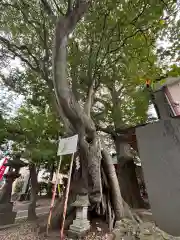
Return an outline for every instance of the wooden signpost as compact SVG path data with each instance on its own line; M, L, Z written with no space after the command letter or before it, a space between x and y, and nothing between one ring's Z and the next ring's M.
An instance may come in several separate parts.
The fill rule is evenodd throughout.
M52 211L54 207L54 205L56 193L57 184L58 176L59 173L63 155L67 155L72 154L71 160L69 173L67 186L66 190L64 206L63 215L63 220L61 226L60 235L60 239L63 240L64 225L66 216L67 207L69 192L70 185L71 179L72 170L74 157L74 153L76 152L77 148L78 135L74 135L74 136L66 138L60 139L58 149L57 155L60 156L60 160L58 166L58 168L56 174L56 178L54 186L53 195L52 197L50 210L48 219L47 228L47 236L51 221Z

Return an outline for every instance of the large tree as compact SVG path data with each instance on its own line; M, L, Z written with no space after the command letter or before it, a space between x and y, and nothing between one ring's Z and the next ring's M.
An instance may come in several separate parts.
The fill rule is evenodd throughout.
M79 193L88 194L92 205L99 205L102 200L102 193L101 170L105 173L111 192L111 200L117 221L123 216L123 210L120 189L115 171L108 153L100 142L95 123L97 116L91 113L100 108L103 100L109 105L106 112L102 109L106 116L105 120L112 125L115 130L120 127L125 127L125 120L133 115L134 109L138 107L135 100L135 96L139 96L139 88L134 86L140 84L141 80L154 72L154 57L151 51L150 47L155 40L158 32L162 27L161 21L163 17L163 11L167 5L164 1L124 1L120 3L116 1L106 1L100 2L80 0L67 2L63 4L58 1L35 1L30 4L25 0L12 3L3 0L0 6L4 16L1 16L2 32L0 39L2 46L2 56L5 63L12 58L19 58L24 69L15 69L7 76L2 76L3 82L13 89L26 95L26 100L35 105L44 106L48 103L52 111L63 120L67 134L79 133L79 152L81 163L81 174L84 181ZM174 1L169 1L168 8L172 9ZM53 55L51 48L53 38ZM53 67L51 67L51 57L53 61ZM67 49L70 53L67 58ZM87 12L86 18L82 17ZM114 114L117 109L119 114ZM102 101L98 101L98 95ZM76 24L81 20L81 24ZM124 112L126 108L126 116Z
M165 26L162 24L163 16L164 3L160 2L152 2L151 5L141 0L141 8L139 8L139 2L134 1L130 2L122 2L121 8L116 8L115 3L106 2L105 7L103 2L92 5L98 10L94 12L90 11L81 25L78 26L70 38L68 63L70 63L69 70L69 78L72 83L72 90L76 100L84 103L85 110L94 120L98 129L109 134L113 137L115 144L118 158L123 168L119 173L123 196L130 205L138 207L140 206L137 199L141 202L138 186L135 174L135 167L132 159L127 163L125 157L120 151L122 145L125 146L122 136L120 139L118 132L127 127L141 123L146 121L148 104L148 93L144 88L146 79L151 78L157 78L161 71L155 65L156 58L153 52L154 47L159 31ZM129 165L125 168L123 162ZM84 87L82 92L82 82ZM134 188L130 187L133 183Z
M57 118L51 113L50 109L43 109L39 107L33 107L28 104L23 106L17 111L16 115L9 118L5 120L5 127L1 130L5 132L4 133L6 141L11 140L13 144L12 145L12 150L16 152L21 152L21 157L22 157L28 160L30 173L31 193L31 202L29 205L28 214L28 218L32 219L36 218L35 210L38 191L38 171L42 168L46 168L50 173L50 181L52 180L54 171L57 165L57 144L59 136L63 134L60 132L62 128L57 120ZM49 190L51 195L51 184L49 184Z
M92 5L98 10L94 12L90 10L82 24L79 25L71 36L69 42L69 59L68 57L69 68L68 77L72 84L72 90L77 101L84 103L85 110L90 114L95 122L98 129L112 135L115 144L119 162L121 166L119 170L120 182L123 196L130 205L137 207L142 206L140 195L136 178L135 167L132 157L123 154L124 150L128 145L123 136L125 128L146 122L149 99L148 92L145 88L145 83L147 79L159 79L164 74L161 69L156 66L157 60L154 52L157 39L159 35L169 22L173 9L174 11L173 1L167 6L163 1L149 3L142 1L139 9L140 2L133 1L131 2L126 1L122 3L121 8L112 7L112 3L107 2L105 7L103 2ZM162 13L168 7L168 16ZM127 162L128 159L132 160Z

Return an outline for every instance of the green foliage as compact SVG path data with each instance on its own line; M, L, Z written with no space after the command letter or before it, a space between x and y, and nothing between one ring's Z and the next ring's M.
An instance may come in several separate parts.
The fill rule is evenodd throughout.
M179 12L180 8L178 3L176 3L174 8L172 12L167 15L165 19L165 26L161 32L159 36L157 50L158 61L159 65L163 68L164 72L167 72L168 76L175 76L179 75L176 66L178 67L179 65L180 49L180 45L179 41L180 37L180 25Z
M73 35L71 41L74 46L70 55L71 67L74 62L77 66L72 68L77 70L75 79L79 81L79 89L82 84L87 88L90 82L94 79L94 84L97 89L93 109L95 113L93 115L96 122L117 127L124 127L128 125L135 125L147 120L146 114L148 106L148 97L146 91L143 90L145 85L145 80L149 78L153 80L157 78L162 74L161 70L156 65L156 55L154 54L155 44L159 33L165 26L163 18L163 13L165 6L162 1L151 1L149 4L144 1L124 1L118 8L115 1L111 2L107 1L106 4L97 2L86 18L86 21L81 24ZM169 1L169 11L174 9L173 1ZM77 62L73 59L77 56L80 56ZM78 84L76 80L76 89L78 89ZM76 55L73 54L76 48ZM78 94L82 91L77 90ZM92 11L95 7L96 11ZM84 97L78 97L81 99Z
M61 127L59 122L53 114L46 108L46 112L39 108L32 107L28 105L27 106L21 107L19 111L18 110L18 115L9 121L9 132L11 127L12 134L9 138L14 141L14 150L22 150L24 157L34 162L39 166L47 166L47 162L50 165L57 160L57 141L59 137L62 133L61 132ZM13 133L16 132L16 134Z
M41 181L43 182L39 182L39 192L42 193L45 191L47 194L48 190L48 184L49 183L45 182Z
M8 111L11 109L9 105L9 95L7 92L7 96L3 91L0 91L0 146L5 143L7 142L8 138L8 133L9 135L8 128L8 118L7 120Z
M0 145L2 145L6 139L7 133L6 134L5 124L5 120L0 113Z
M167 34L166 30L170 17L176 8L174 0L170 0L167 4L163 1L159 0L148 0L118 1L106 1L93 1L90 9L86 16L76 28L69 40L68 51L68 78L74 94L77 100L83 106L87 98L89 86L93 85L95 94L94 93L93 104L91 111L92 117L97 124L110 125L116 128L137 124L146 121L146 113L148 106L148 99L146 91L143 90L147 78L154 79L163 73L157 66L157 58L154 50L159 34L163 32ZM45 119L42 111L48 103L52 113L54 92L52 84L52 69L51 65L52 51L51 52L55 18L66 12L67 7L65 3L61 1L48 1L49 6L45 5L40 1L17 0L10 4L8 0L1 0L0 9L3 13L0 18L1 26L1 33L0 42L5 50L3 61L3 66L7 66L10 60L16 57L21 60L22 69L11 69L11 73L7 76L3 76L2 81L10 88L24 95L26 100L31 105L26 118L27 112L19 113L18 118L14 121L21 122L21 126L16 126L25 132L25 136L21 135L21 140L32 153L33 158L46 158L51 155L47 147L50 144L45 136L51 136L51 131L46 134L43 133L42 127L49 129L45 124L40 126L40 120ZM37 106L40 116L34 115L33 106ZM33 119L33 124L29 119ZM166 10L166 16L163 15ZM50 122L47 124L54 124Z
M21 193L23 187L24 181L22 180L20 181L19 179L16 183L14 191L16 193Z
M3 67L7 67L9 69L9 62L16 57L20 60L21 67L10 68L10 74L4 79L2 79L9 88L24 95L29 102L36 106L39 105L44 107L46 103L50 103L52 92L44 81L51 79L51 54L52 34L53 26L51 21L44 10L40 1L33 1L30 3L27 1L16 1L9 4L9 1L3 0L0 5L0 10L5 13L0 17L1 27L1 36L0 41L4 48L7 49L7 54L4 54L3 63Z
M178 66L175 64L173 64L168 72L168 75L174 77L179 77L180 75L180 66Z

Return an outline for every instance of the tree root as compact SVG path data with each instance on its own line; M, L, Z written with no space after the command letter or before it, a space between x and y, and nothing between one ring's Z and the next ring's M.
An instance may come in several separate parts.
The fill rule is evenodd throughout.
M102 185L103 193L102 198L100 203L95 202L91 202L91 207L90 205L89 212L90 216L93 216L93 212L98 216L105 218L111 232L115 224L115 221L119 221L124 218L127 218L135 221L140 222L139 218L134 212L133 214L131 210L127 203L122 199L119 184L115 170L110 157L104 149L102 152L102 158L103 156L101 167L101 176L100 180ZM65 224L65 228L69 227L75 217L75 208L70 205L76 200L76 196L75 191L77 194L77 184L72 184L68 202L67 215ZM64 195L63 197L57 201L53 210L52 214L51 227L52 229L59 228L61 223L63 211L64 199ZM46 229L47 220L42 223L40 227L42 231ZM75 190L76 187L76 192Z

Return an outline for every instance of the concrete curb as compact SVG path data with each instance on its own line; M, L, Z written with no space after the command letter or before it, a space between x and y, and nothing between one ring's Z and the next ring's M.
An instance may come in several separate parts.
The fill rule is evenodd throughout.
M6 229L13 227L15 227L19 225L21 223L15 223L13 224L12 224L0 226L0 231Z
M2 230L11 228L16 227L19 225L21 225L23 219L27 219L27 216L22 216L24 217L16 218L16 222L13 224L4 225L0 226L0 232ZM48 215L48 213L46 212L44 213L40 213L36 215L39 217L41 217L46 215L47 217Z

